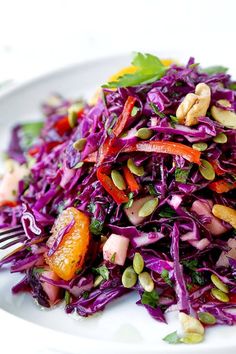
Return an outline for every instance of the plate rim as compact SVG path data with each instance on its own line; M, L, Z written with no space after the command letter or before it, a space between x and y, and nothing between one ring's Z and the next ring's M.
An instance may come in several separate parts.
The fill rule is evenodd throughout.
M106 340L102 339L97 339L65 332L58 330L36 323L18 316L0 307L0 315L2 320L12 318L12 321L16 321L25 326L32 326L34 332L38 334L39 331L44 333L49 332L49 336L53 333L57 337L60 332L62 338L67 340L77 339L85 345L89 343L89 347L91 344L95 348L109 348L111 344L115 345L117 350L127 350L130 352L134 351L139 353L140 348L143 349L147 344L146 342L138 344L127 342L115 342L110 339ZM0 93L0 105L2 100L7 98L7 97L24 89L30 88L30 86L39 84L41 82L53 79L54 77L62 75L67 75L68 73L78 69L93 66L98 63L103 64L112 60L119 61L125 60L131 57L131 53L124 53L120 54L90 59L64 66L59 67L54 70L50 70L46 72L34 76L22 82L13 83L10 87L3 88ZM208 350L217 348L221 350L225 350L236 349L236 344L227 342L221 345L220 347L218 343L214 345L214 343L208 344L203 347L199 346L180 346L180 348L172 347L167 345L165 350L164 346L161 352L181 354L189 352L190 348L192 353L207 353ZM158 349L148 345L147 350L151 352Z

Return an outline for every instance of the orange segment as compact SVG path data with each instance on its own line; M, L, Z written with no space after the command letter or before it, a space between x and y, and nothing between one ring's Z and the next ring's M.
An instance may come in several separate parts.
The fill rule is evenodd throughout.
M82 212L72 207L65 210L60 214L55 223L52 229L52 235L49 239L47 245L51 247L60 230L70 223L73 218L75 222L71 228L64 236L62 241L55 252L51 256L47 256L46 259L49 265L50 269L54 271L58 276L64 280L70 280L74 277L76 270L82 267L88 247L90 238L89 227L90 222L88 216Z
M131 74L135 72L138 68L132 65L131 66L125 67L120 70L109 78L108 81L109 82L117 81L119 77L120 77L126 74Z

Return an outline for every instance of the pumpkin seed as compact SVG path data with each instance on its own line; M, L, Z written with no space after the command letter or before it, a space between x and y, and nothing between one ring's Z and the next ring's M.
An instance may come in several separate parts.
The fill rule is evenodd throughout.
M152 292L154 288L154 283L149 273L147 272L143 272L139 274L138 278L141 285L146 292Z
M139 208L138 216L141 217L146 217L152 214L155 210L158 205L158 198L153 198L144 203L140 209Z
M219 277L214 274L211 275L211 280L212 282L216 287L217 288L223 292L226 293L230 292L229 291L228 286L219 279Z
M227 142L227 137L224 133L220 133L214 137L213 140L216 144L217 143L223 144Z
M94 288L95 287L99 286L104 279L101 275L97 275L99 276L96 276L95 280L93 286L94 284Z
M84 162L82 161L78 162L73 168L73 169L77 169L81 168L84 164Z
M194 143L192 146L193 149L200 151L205 151L208 147L209 146L205 143Z
M215 316L214 316L208 312L198 312L198 319L204 324L210 325L214 325L216 323L216 319Z
M144 261L142 255L140 253L136 252L133 259L133 267L136 273L139 274L143 271L144 265Z
M69 107L68 112L68 120L69 124L73 129L76 125L78 120L78 114L81 110L83 107L84 106L80 103L76 103L78 104L73 104L73 105Z
M132 266L128 266L123 273L122 278L122 283L125 288L131 288L136 284L137 280L137 275L134 270Z
M210 181L215 179L215 172L211 164L206 160L201 159L201 165L199 166L199 170L201 174L206 180L210 180Z
M132 159L128 159L127 164L127 166L132 173L138 176L143 176L144 174L144 170L143 166L137 166Z
M227 294L220 290L216 288L212 288L211 293L212 296L218 300L225 303L228 302L229 302L229 298Z
M73 148L79 151L82 151L86 143L87 139L86 138L82 138L80 139L79 139L73 143Z
M120 172L119 172L116 170L112 170L111 172L111 176L112 180L116 187L120 190L124 190L126 189L126 185L123 177Z
M204 336L198 333L188 333L186 334L185 334L183 338L180 339L181 342L187 344L196 344L202 342L204 337L202 337Z
M137 131L136 136L139 138L143 140L147 140L147 139L151 138L152 134L153 136L152 130L149 129L144 127L145 128L141 128Z

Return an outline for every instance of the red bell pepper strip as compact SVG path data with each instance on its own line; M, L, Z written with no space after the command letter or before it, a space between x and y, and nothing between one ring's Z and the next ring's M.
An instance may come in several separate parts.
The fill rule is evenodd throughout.
M54 147L55 147L61 144L61 142L57 141L52 141L45 144L45 149L48 154Z
M236 304L236 294L229 294L229 298L230 300L228 301L232 304Z
M17 202L16 201L4 200L0 202L0 207L13 207L17 206Z
M230 183L224 180L220 180L213 182L208 185L208 189L209 188L213 191L220 194L223 193L225 193L236 188L236 182L232 183Z
M99 150L92 153L87 156L83 161L86 162L92 162L96 163L97 162L99 166L103 161L104 161L106 157L110 156L115 155L120 151L120 147L118 146L116 146L115 142L116 138L113 138L107 137L105 141L101 146Z
M107 193L111 195L114 200L117 204L120 204L128 202L129 198L128 197L123 191L118 189L114 184L112 180L107 174L107 172L108 174L110 169L106 167L100 166L97 170L97 177L99 181L103 187L107 192Z
M120 116L119 116L113 129L113 132L116 137L120 135L125 127L131 115L132 110L136 101L136 98L129 95L126 101L122 112Z
M62 118L55 123L54 127L56 131L57 131L59 135L65 135L63 134L67 132L72 129L71 128L71 127L68 120L68 117L64 117Z
M145 141L136 143L124 149L123 152L133 152L137 151L142 152L149 152L164 153L181 156L190 162L193 162L199 165L200 165L200 158L201 152L183 144L169 141L156 141L152 140L154 141Z
M132 192L138 191L140 187L136 180L134 176L129 169L125 166L123 169L125 179L130 190Z
M216 160L212 160L210 161L209 161L212 165L217 176L221 176L225 174L225 171L221 168Z
M105 159L108 155L112 155L116 154L119 150L114 144L115 138L113 138L107 137L103 144L101 146L98 152L98 164L101 164Z
M40 147L34 146L36 147L32 147L28 150L28 154L33 157L34 156L38 153L40 149L38 148Z

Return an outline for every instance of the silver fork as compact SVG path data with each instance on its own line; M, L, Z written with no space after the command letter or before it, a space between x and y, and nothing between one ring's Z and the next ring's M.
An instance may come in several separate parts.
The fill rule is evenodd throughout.
M18 243L23 243L26 239L27 241L27 237L23 228L21 225L16 225L18 226L6 228L1 230L0 233L0 250L3 250L8 248Z

